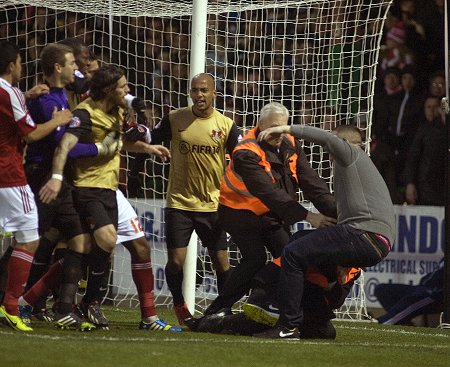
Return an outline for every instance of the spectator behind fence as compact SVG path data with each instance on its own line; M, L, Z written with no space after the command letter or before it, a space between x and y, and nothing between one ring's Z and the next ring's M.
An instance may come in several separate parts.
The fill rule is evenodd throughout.
M415 135L407 156L403 176L403 180L406 186L405 199L407 204L433 205L438 206L444 205L446 188L443 184L445 182L446 152L447 143L446 140L446 119L445 114L440 106L440 102L439 98L430 96L426 99L424 107L425 118Z
M398 191L397 178L397 172L395 162L395 148L388 143L388 125L396 126L394 122L390 123L393 118L390 114L394 105L399 106L402 100L402 87L400 81L400 70L396 68L390 68L386 70L383 80L384 89L375 95L374 100L374 110L372 132L371 158L386 183L390 193L393 203L398 204L402 202Z

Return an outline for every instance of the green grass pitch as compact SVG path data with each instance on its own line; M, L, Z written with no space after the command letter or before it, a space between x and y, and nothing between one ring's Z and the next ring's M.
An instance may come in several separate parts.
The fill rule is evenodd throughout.
M0 327L0 366L11 367L138 367L142 366L155 367L190 366L239 367L309 366L313 367L330 366L348 367L362 366L384 367L388 366L403 367L422 366L429 367L450 366L450 330L418 327L382 326L374 323L334 322L337 329L337 339L333 341L315 340L283 341L264 340L248 337L189 332L173 333L138 330L139 313L138 309L104 307L104 311L110 321L111 327L110 331L98 330L87 333L57 330L50 324L39 322L33 322L34 331L30 333L15 332L4 326ZM174 313L164 308L158 310L162 318L169 322L175 322Z

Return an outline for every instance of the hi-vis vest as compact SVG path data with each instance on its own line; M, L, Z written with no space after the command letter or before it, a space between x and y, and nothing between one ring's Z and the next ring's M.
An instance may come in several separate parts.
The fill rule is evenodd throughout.
M228 207L241 210L249 210L257 215L261 215L271 210L259 199L251 194L246 187L241 176L234 171L233 158L230 163L227 167L221 183L219 202ZM275 183L270 164L266 159L266 154L259 146L256 139L256 128L252 128L243 138L234 149L233 153L239 150L250 150L260 157L259 165L262 166L267 174L271 179L273 184ZM297 155L295 152L289 159L289 167L294 178L298 182L296 171ZM287 137L293 148L295 147L295 140L290 134Z
M305 273L305 279L311 283L317 285L325 290L329 290L333 287L336 282L329 282L325 275L322 274L317 268L313 267L308 267ZM357 278L361 273L361 268L345 267L337 266L336 271L337 281L340 285L344 285ZM277 266L281 267L281 258L279 257L271 261Z

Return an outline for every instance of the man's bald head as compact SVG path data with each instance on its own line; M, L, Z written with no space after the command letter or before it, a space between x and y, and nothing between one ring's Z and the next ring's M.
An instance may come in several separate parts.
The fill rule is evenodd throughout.
M190 96L192 100L193 104L193 113L200 117L207 117L211 115L214 111L213 103L217 95L215 87L214 79L212 75L205 73L201 73L196 75L192 78L190 92Z
M215 81L212 75L208 73L199 73L194 76L191 81L191 85L195 83L196 82L202 81L207 83L208 87L213 88L211 89L215 90Z

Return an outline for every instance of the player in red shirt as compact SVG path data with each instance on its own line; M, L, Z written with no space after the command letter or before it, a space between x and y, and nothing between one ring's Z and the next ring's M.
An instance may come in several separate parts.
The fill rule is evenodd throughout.
M0 176L0 231L13 232L14 240L13 245L14 249L8 264L8 279L3 302L0 308L4 321L15 330L24 331L31 331L32 329L24 324L18 316L18 299L22 292L22 288L27 279L29 271L38 242L38 216L34 196L27 182L22 162L24 142L29 143L42 139L59 126L67 124L73 116L69 110L55 112L52 119L46 123L37 126L30 116L26 107L24 94L12 84L19 83L22 68L19 48L14 44L4 40L0 45Z

